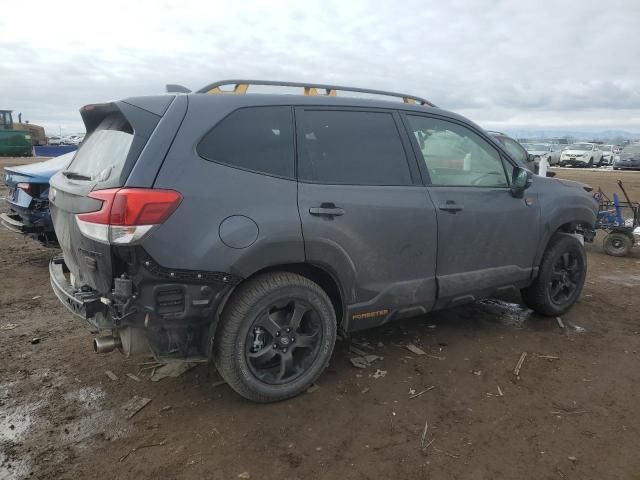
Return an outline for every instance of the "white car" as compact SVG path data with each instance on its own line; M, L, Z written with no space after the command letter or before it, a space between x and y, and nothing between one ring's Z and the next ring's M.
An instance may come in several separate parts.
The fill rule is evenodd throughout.
M600 149L602 153L601 164L604 165L612 165L613 163L615 153L616 153L614 149L614 145L599 145L599 149Z
M554 165L560 163L560 151L557 147L557 145L553 145L548 143L525 143L523 145L529 154L533 155L536 165L538 165L540 159L545 158L549 165Z
M591 167L600 163L602 156L602 151L600 151L597 144L585 142L580 142L569 145L560 155L560 166L564 166L569 165L576 166Z
M62 138L58 136L52 136L48 137L48 144L51 145L61 145L62 143Z

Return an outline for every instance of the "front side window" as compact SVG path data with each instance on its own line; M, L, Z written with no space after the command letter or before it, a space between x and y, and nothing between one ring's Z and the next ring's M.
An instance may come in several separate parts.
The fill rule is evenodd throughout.
M200 156L207 160L228 165L234 167L270 175L290 178L294 178L293 157L293 132L291 108L284 106L244 108L234 111L213 128L198 144L197 151Z
M478 135L469 129L458 124L433 118L409 115L409 124L419 146L433 185L496 187L505 187L509 184L502 160L498 151Z
M397 126L392 113L332 110L300 110L295 112L298 126L299 169L298 174L300 180L328 184L369 185L411 185L412 181L405 153Z

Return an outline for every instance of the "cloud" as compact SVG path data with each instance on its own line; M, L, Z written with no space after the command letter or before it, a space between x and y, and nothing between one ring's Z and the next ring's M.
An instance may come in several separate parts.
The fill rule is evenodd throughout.
M640 131L640 47L636 34L640 16L640 3L635 0L611 0L604 7L594 2L533 0L488 2L465 1L441 2L326 1L317 3L244 1L224 2L108 1L92 7L90 2L40 0L30 3L30 9L47 13L30 18L28 23L14 21L21 16L22 7L11 1L0 20L0 107L22 112L25 118L57 132L58 126L70 131L82 129L78 109L84 104L163 92L165 83L182 83L194 89L223 78L255 78L334 83L407 92L428 98L442 107L467 115L479 124L494 128L507 128L513 125L545 128L566 126L623 128Z

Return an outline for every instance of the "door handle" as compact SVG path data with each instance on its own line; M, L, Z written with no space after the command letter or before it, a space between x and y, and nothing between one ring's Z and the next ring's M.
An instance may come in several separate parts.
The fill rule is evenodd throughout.
M345 211L341 208L337 207L332 203L322 203L320 207L313 207L309 208L309 212L311 215L332 217L344 215Z
M461 205L452 200L447 200L444 204L440 204L439 207L440 210L449 212L450 213L455 213L459 211L462 211L464 207Z

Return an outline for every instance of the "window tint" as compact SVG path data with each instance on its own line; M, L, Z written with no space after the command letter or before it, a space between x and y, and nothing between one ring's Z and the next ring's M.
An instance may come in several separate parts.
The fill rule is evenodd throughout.
M431 118L410 115L408 116L412 131L416 138L431 178L431 184L436 185L482 186L507 186L508 182L504 167L499 153L487 142L469 129L454 123Z
M299 165L299 179L328 184L373 185L412 185L411 177L404 149L392 114L388 113L326 110L318 111L301 110L296 112L298 127Z
M292 124L291 111L290 107L282 106L274 107L257 107L240 109L230 114L211 130L200 142L197 149L199 155L208 160L236 167L278 176L293 178Z

